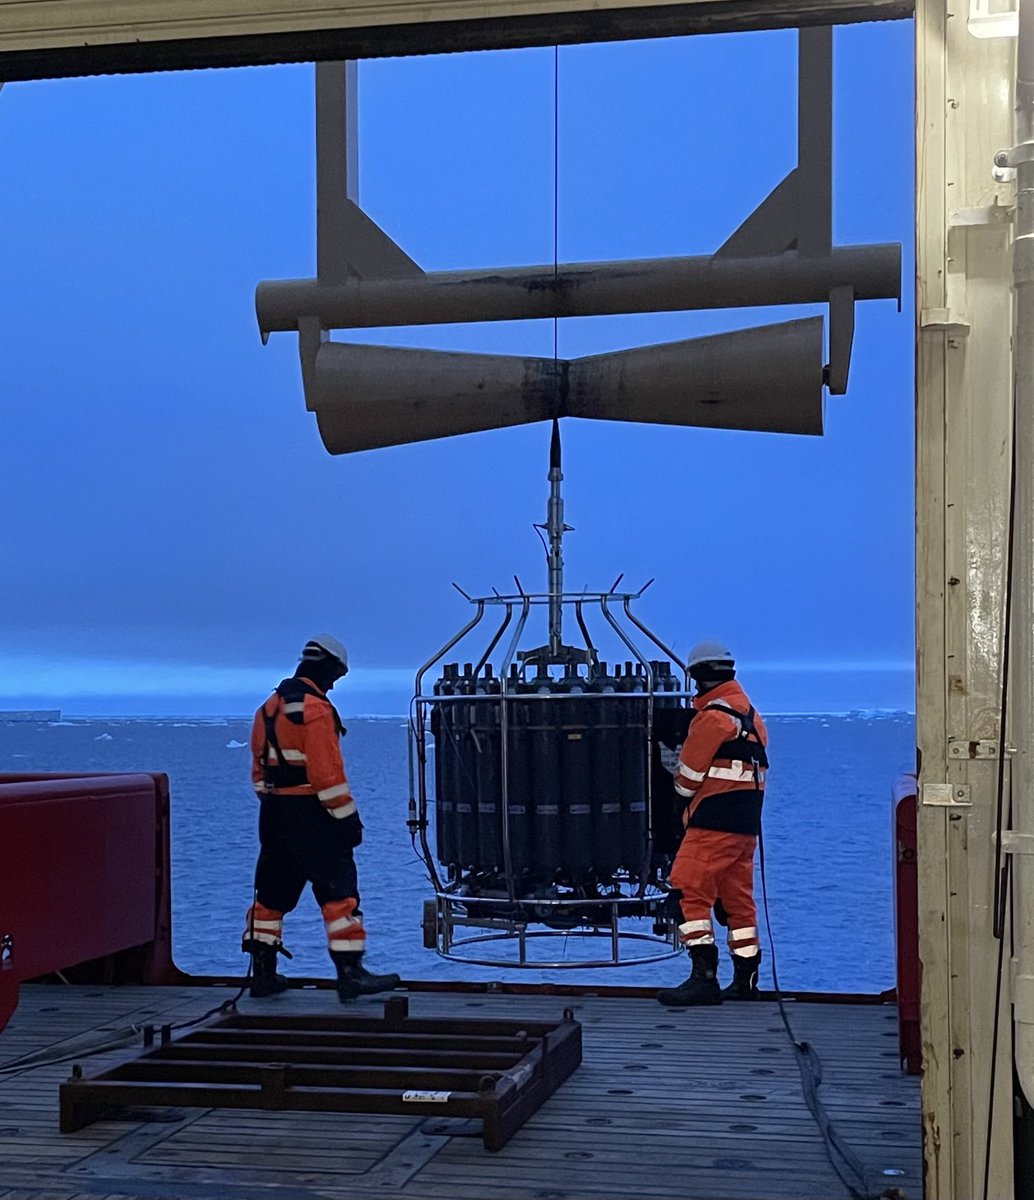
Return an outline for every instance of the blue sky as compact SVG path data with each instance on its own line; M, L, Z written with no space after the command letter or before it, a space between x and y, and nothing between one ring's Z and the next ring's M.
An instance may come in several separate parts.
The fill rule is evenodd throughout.
M545 583L541 549L530 524L544 518L549 428L539 425L331 459L304 407L294 337L278 334L262 348L253 313L257 281L314 273L312 67L287 67L8 85L0 96L0 307L4 434L0 450L6 515L0 535L0 708L50 704L78 712L247 711L292 663L310 633L328 629L347 641L356 667L340 700L351 711L399 711L411 672L467 618L452 579L474 592ZM682 648L709 634L731 641L761 707L801 710L910 706L913 639L912 26L895 22L836 31L835 241L904 243L904 312L888 301L860 305L849 395L829 399L823 439L580 422L564 428L568 584L576 588L657 578L637 610L664 638ZM570 261L709 253L715 249L794 164L796 131L795 34L783 31L560 49L559 258ZM428 270L548 262L553 256L553 50L365 62L361 67L361 203ZM789 318L807 308L562 321L559 354L569 357ZM360 341L551 355L553 323L364 332ZM729 555L744 528L751 553Z

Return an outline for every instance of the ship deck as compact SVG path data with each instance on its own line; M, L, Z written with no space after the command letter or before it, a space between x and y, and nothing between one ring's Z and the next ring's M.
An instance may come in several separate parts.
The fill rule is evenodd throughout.
M435 1119L369 1115L168 1108L130 1111L67 1136L58 1132L58 1086L70 1073L71 1062L3 1074L2 1065L29 1053L75 1051L74 1038L101 1037L129 1024L193 1019L234 993L226 988L36 985L22 987L20 1005L0 1040L0 1200L253 1200L263 1195L282 1200L485 1200L598 1200L633 1197L691 1200L832 1200L851 1195L831 1167L822 1138L806 1104L794 1053L773 1002L695 1010L666 1010L650 999L411 992L411 1015L554 1020L569 1006L583 1025L583 1064L498 1153L487 1152L478 1136L451 1136ZM919 1082L899 1072L894 1005L793 1002L787 1006L797 1036L811 1042L823 1062L821 1097L841 1141L852 1149L878 1187L896 1187L910 1200L922 1196ZM310 1014L342 1011L331 991L303 988L266 1001L242 1000L239 1011ZM126 1053L81 1058L87 1076ZM379 1016L380 998L368 998L349 1009Z

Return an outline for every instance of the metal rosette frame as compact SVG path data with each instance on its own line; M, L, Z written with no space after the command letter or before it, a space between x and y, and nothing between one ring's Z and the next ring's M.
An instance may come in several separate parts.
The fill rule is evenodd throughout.
M475 610L470 620L417 671L409 724L410 795L408 825L435 891L424 908L424 943L443 957L473 965L550 969L643 965L678 953L677 929L664 880L678 838L671 800L670 753L658 738L674 742L688 695L685 666L631 610L649 583L637 592L549 593L467 597ZM600 659L586 620L587 611L615 635L630 657L611 671ZM520 649L533 609L549 606L550 642L530 649ZM452 649L487 626L491 628L481 656L462 666L444 662ZM560 634L563 610L572 608L585 645L564 646ZM665 655L650 660L631 635L634 627ZM511 631L497 670L489 659ZM442 671L430 688L425 681L439 663ZM490 610L500 615L497 625L485 619Z

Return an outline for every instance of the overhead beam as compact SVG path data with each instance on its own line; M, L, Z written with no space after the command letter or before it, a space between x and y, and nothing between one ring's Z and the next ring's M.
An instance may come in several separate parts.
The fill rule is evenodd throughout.
M351 280L326 286L313 279L260 282L256 292L256 313L262 334L297 330L301 316L315 316L324 329L344 329L602 315L828 302L831 291L842 286L852 286L856 299L897 299L900 291L900 245L885 245L836 247L827 258L801 256L795 252L744 259L707 256L619 262L566 264L457 272L436 272L404 280Z
M216 0L200 6L195 0L125 0L98 6L95 0L0 0L0 78L9 81L75 76L269 64L611 41L723 32L841 24L912 17L914 0L691 0L661 5L628 0L385 0L370 3L287 0Z

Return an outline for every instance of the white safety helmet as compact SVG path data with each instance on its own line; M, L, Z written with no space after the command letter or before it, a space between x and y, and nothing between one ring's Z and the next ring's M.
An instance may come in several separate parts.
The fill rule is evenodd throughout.
M720 663L731 667L735 665L734 655L725 643L714 639L705 639L694 645L690 651L686 667L690 670L704 663Z
M330 635L323 634L311 638L306 644L302 653L302 661L318 660L329 656L339 661L346 672L348 668L348 657L347 650L340 640Z

